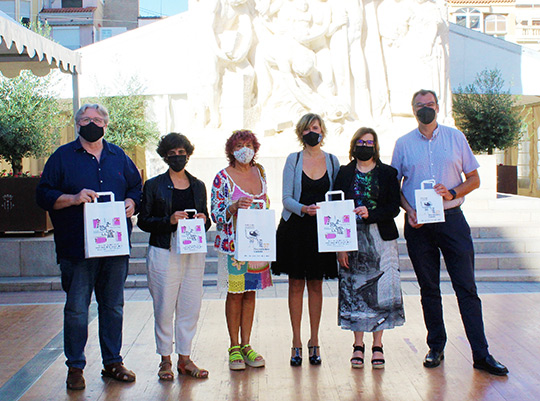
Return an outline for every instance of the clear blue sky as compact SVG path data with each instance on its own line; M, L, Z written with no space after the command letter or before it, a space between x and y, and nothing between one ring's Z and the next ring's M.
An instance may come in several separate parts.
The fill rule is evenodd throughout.
M187 10L188 8L188 0L140 0L139 5L139 12L140 16L169 16L177 14Z

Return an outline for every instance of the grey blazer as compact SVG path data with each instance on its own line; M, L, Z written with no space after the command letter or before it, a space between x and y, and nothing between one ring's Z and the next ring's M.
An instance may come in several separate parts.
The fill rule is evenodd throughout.
M301 217L305 214L300 211L303 205L299 202L301 195L303 160L303 151L293 153L288 156L284 167L283 176L282 202L284 207L282 213L282 217L286 222L290 217L293 212ZM329 175L330 183L330 190L332 190L335 179L339 171L340 165L337 157L323 151L326 161L326 168Z

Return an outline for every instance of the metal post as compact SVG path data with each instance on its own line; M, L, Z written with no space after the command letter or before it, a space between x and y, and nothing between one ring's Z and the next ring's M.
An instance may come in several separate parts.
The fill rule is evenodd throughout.
M78 77L78 73L76 72L72 73L72 77L73 99L73 118L74 118L77 111L79 110L80 106L79 82ZM74 138L77 138L78 135L76 127L76 125L74 122Z

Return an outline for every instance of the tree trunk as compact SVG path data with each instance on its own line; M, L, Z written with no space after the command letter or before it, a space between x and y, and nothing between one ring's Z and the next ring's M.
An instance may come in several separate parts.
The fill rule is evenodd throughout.
M22 173L22 159L17 159L19 160L12 160L12 164L13 176Z

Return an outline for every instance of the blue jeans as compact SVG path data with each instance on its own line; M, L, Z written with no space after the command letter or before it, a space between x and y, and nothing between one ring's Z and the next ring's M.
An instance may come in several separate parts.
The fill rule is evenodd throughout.
M436 351L443 351L447 338L443 318L442 301L440 289L440 253L442 253L457 299L462 320L468 340L471 346L474 360L488 356L488 346L484 331L481 302L477 292L474 273L474 249L469 226L459 207L445 211L445 222L426 224L416 229L411 227L405 217L405 234L408 252L414 268L421 291L421 299L425 324L428 332L427 343L430 349Z
M128 271L128 256L117 256L113 257L95 258L80 260L60 259L62 288L67 293L64 311L64 351L67 359L66 366L73 367L84 369L86 362L84 351L88 335L88 322L89 308L93 290L98 304L99 336L103 365L122 361L120 354L122 342L123 311L124 299L124 285Z

